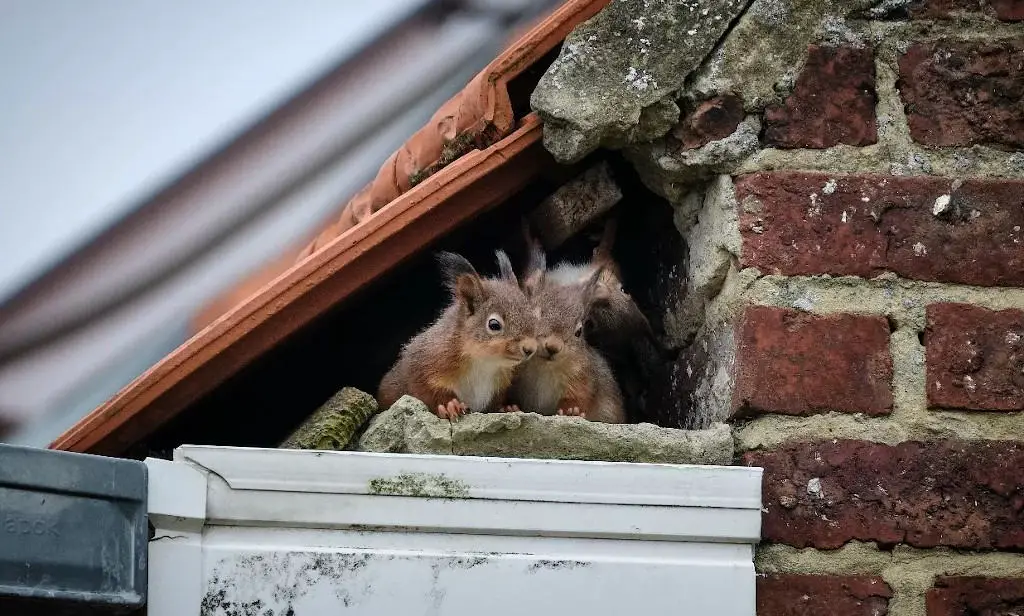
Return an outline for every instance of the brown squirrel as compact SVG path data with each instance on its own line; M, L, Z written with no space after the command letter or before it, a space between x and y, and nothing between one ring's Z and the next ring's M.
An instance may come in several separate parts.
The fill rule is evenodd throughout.
M515 367L532 356L538 347L535 335L537 319L515 275L507 255L499 250L496 254L500 272L499 278L483 278L463 256L443 251L437 258L446 283L452 294L452 301L435 322L413 338L404 346L396 363L383 377L379 387L378 400L382 408L388 408L406 393L421 400L441 418L454 419L469 411L492 412L502 407Z
M596 274L599 286L596 291L601 300L593 303L584 322L584 339L607 360L620 387L626 404L634 416L634 420L654 421L655 413L648 401L651 386L661 380L668 361L668 352L658 339L649 322L632 298L625 292L620 269L611 252L617 230L616 219L610 219L605 224L599 245L594 249L590 263L560 263L546 271L545 279L549 284L578 286ZM522 231L529 256L523 278L528 279L546 267L546 258L540 243L531 235L528 222L524 219L522 223Z
M607 291L599 283L604 270L600 268L580 284L547 283L543 252L533 254L530 273L524 280L523 288L533 304L539 308L538 350L534 357L517 367L508 396L514 405L503 410L532 412L545 415L570 415L604 423L624 423L626 419L620 390L607 361L584 340L582 333L588 312L595 306L607 301Z

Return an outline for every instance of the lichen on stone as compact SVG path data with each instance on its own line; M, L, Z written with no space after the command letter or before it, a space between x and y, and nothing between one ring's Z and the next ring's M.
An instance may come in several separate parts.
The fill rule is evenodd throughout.
M566 163L576 162L600 146L617 148L651 139L665 133L678 119L679 110L672 96L712 50L733 21L746 8L747 0L612 0L602 11L576 28L567 38L558 57L541 78L531 98L531 104L544 121L544 145L558 161Z
M723 423L707 430L691 431L663 428L649 424L605 424L572 417L547 417L531 413L471 413L453 422L440 419L417 400L406 397L390 409L381 413L359 441L358 450L374 452L445 454L542 459L595 460L599 461L731 465L733 449L731 431Z
M451 427L448 421L442 420L432 413L423 402L409 395L404 395L396 403L373 419L360 438L357 446L357 450L384 453L451 453Z
M806 56L808 45L814 43L863 45L866 37L864 29L851 21L874 6L880 4L880 0L754 0L750 7L737 22L720 46L695 75L687 89L692 94L712 95L730 90L741 96L748 111L756 112L773 103L779 103L788 91Z
M693 183L702 181L723 173L731 173L760 148L759 135L761 125L758 116L750 116L743 120L732 134L722 139L714 140L699 148L686 150L680 148L673 137L667 136L648 143L638 144L625 149L624 154L636 169L641 179L649 189L677 204L691 188Z

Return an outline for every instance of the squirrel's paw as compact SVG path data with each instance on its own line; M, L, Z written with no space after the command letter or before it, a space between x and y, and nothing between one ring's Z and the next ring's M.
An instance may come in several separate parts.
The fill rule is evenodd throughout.
M465 414L468 410L467 405L454 398L446 404L437 406L437 414L441 419L455 420L460 416Z
M521 412L520 408L516 405L507 405L500 408L501 412L510 413L516 413Z
M557 414L561 416L577 416L585 419L585 412L578 407L567 407L569 408L561 409L563 408L558 409Z

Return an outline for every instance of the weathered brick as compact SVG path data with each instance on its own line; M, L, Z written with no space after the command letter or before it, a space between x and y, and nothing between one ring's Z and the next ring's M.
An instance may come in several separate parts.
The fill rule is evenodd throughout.
M760 413L803 415L832 411L881 415L891 412L893 401L891 390L892 361L888 346L890 330L884 317L844 314L821 316L784 308L754 306L747 308L738 327L736 358L736 383L733 396L733 411L738 416Z
M772 273L791 275L831 274L870 277L889 270L910 279L990 286L1024 286L1024 210L1021 206L1024 180L956 180L934 177L896 177L877 175L833 175L798 172L770 172L743 176L736 181L742 237L741 265Z
M916 19L945 19L954 18L964 15L975 15L994 16L1001 20L1008 21L1019 21L1024 19L1024 0L913 0L903 8L908 15Z
M965 146L981 144L1014 148L1024 147L1024 39L992 42L945 41L914 44L899 59L900 78L898 86L904 101L912 138L920 143L932 146Z
M960 441L906 442L893 446L863 441L837 440L813 443L795 443L773 451L749 452L743 456L744 464L764 467L762 533L766 540L795 546L834 549L851 540L874 541L886 547L900 543L922 548L942 546L970 549L1024 549L1024 443L1001 441Z
M756 615L761 616L798 616L820 614L828 614L832 616L883 616L888 613L888 602L892 595L891 589L879 576L779 575L758 576L756 592Z
M704 101L699 104L673 129L672 134L679 142L682 149L693 149L701 147L713 141L725 138L733 133L744 118L744 111L742 101L739 97L733 94L728 94Z
M807 61L796 81L793 93L780 105L768 108L764 114L765 126L764 138L767 145L782 148L825 148L841 144L861 146L877 142L877 125L875 115L875 70L872 50L846 47L825 47L813 45L809 47Z
M997 18L1006 21L1024 21L1024 0L990 0L991 5L994 7Z
M940 303L927 306L927 328L925 333L928 403L934 407L987 411L1024 411L1024 310L1010 310L994 311L966 304Z
M926 612L928 616L1005 616L1024 614L1024 579L1016 579L977 577L941 577L936 580L934 588L928 590L926 594Z

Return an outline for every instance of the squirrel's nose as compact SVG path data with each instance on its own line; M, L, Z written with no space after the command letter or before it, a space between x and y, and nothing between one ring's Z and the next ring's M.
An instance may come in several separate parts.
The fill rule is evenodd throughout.
M558 341L554 340L550 340L545 342L544 346L547 353L549 357L553 357L562 349L562 345Z
M536 342L529 340L521 343L521 349L523 354L526 358L530 357L536 352L537 348Z

